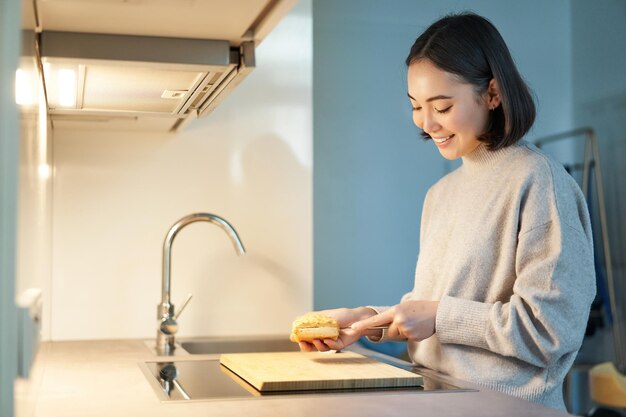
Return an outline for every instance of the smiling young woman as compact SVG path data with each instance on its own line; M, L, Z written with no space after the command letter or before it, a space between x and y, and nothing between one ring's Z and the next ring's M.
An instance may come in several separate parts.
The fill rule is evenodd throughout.
M495 79L491 84L493 88L481 95L477 94L473 86L459 79L459 77L438 68L431 61L423 59L411 64L408 69L408 94L413 107L413 122L423 130L425 139L432 139L444 158L452 160L462 157L472 152L481 143L479 139L487 127L490 109L497 107L500 103L499 93Z
M578 185L561 166L522 138L534 123L535 107L528 88L519 74L504 41L494 26L486 19L471 12L447 16L432 24L414 43L406 60L408 93L413 110L413 121L428 141L432 140L444 158L462 160L461 166L438 181L427 193L422 213L419 257L416 265L414 287L394 306L328 310L321 312L337 320L342 330L337 340L326 339L300 343L302 350L341 349L357 340L375 326L389 325L375 340L406 338L413 363L557 409L565 409L562 394L563 381L581 345L595 288L592 236L587 206Z

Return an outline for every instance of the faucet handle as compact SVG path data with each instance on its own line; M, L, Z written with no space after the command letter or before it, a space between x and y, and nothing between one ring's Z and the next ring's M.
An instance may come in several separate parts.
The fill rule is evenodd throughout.
M166 317L161 320L159 327L160 332L168 336L175 335L178 330L178 324L176 320L174 318L170 317Z
M192 297L192 295L190 292L187 297L187 298L178 312L174 316L174 318L176 321L182 312L186 307L190 301Z
M192 294L188 294L188 296L186 300L181 308L178 313L173 316L173 317L168 315L162 318L159 326L159 330L164 334L170 336L176 334L178 330L178 325L177 320L179 316L188 304L192 297Z

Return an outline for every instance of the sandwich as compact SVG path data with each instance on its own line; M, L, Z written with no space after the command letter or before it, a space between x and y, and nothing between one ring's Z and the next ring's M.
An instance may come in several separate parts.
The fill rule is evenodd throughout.
M339 335L339 325L337 320L331 317L317 313L308 313L297 318L293 323L292 332L290 338L291 341L296 342L304 341L309 342L316 339L331 339L336 340Z

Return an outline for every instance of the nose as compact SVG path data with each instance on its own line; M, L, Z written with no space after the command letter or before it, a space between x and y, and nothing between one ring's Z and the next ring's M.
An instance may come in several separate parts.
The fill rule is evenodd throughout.
M422 115L422 121L421 119L422 124L420 127L424 132L428 133L435 132L441 128L441 126L437 120L437 118L432 112L428 111L424 111Z
M413 113L413 123L425 132L429 134L436 132L442 128L437 119L437 115L428 109L422 109L422 111Z

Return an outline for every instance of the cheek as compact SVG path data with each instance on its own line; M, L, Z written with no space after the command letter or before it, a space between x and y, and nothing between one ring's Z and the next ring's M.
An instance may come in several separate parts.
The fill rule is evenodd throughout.
M477 135L482 135L485 131L487 127L489 112L481 108L477 111L473 122L474 124L474 130Z
M421 128L422 124L421 119L418 114L417 112L413 112L412 119L413 119L413 123L419 128Z
M482 134L486 125L487 115L483 112L481 108L476 108L471 111L467 111L460 113L458 113L447 121L450 128L458 130L465 130L474 134L478 135Z

